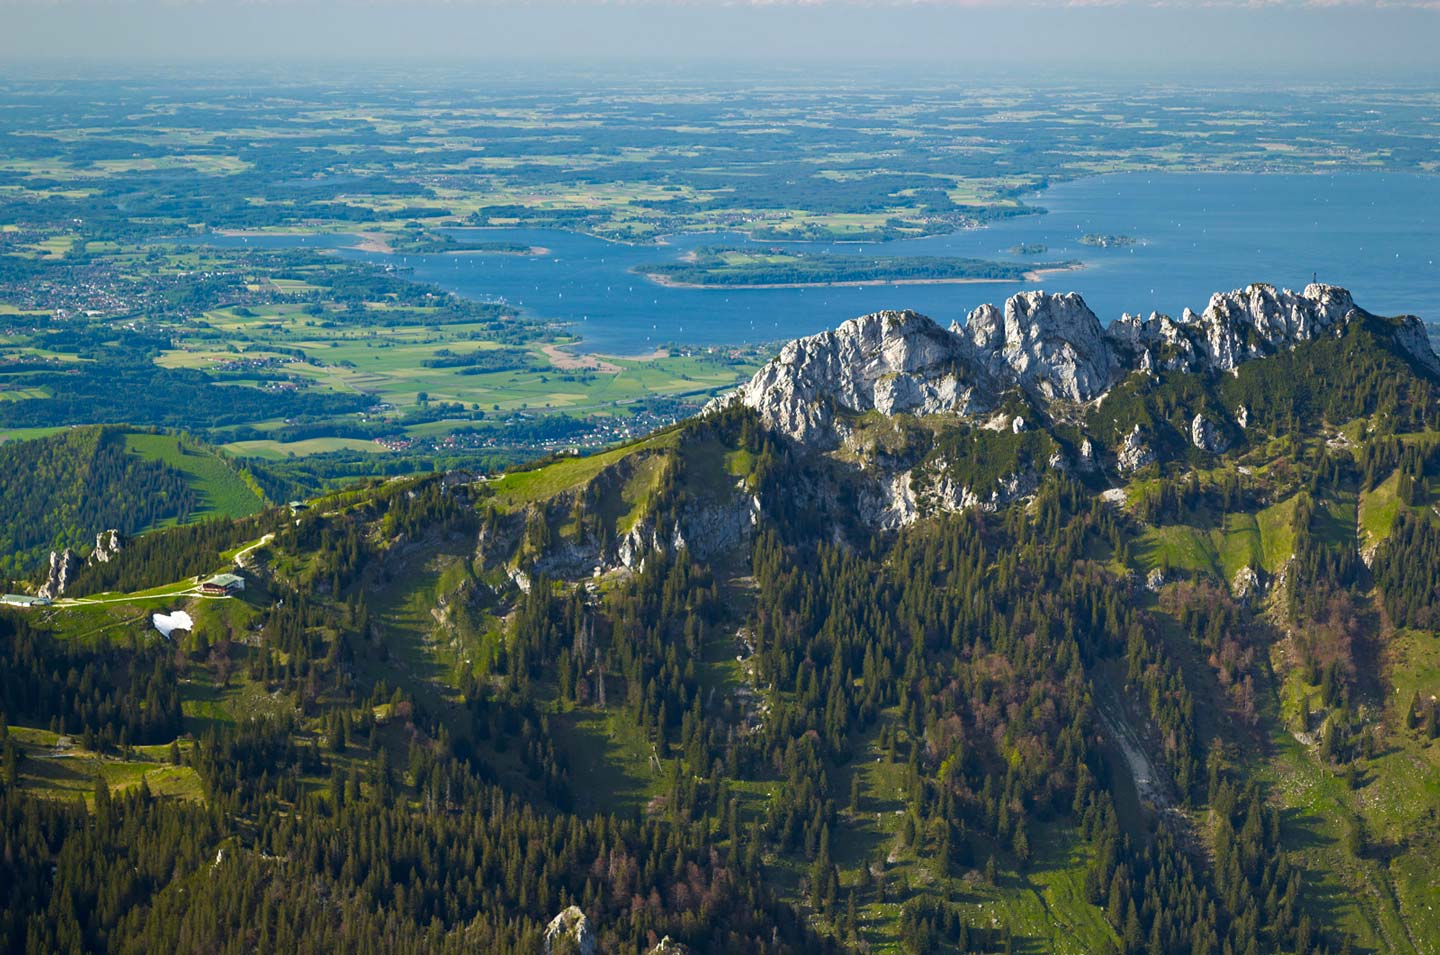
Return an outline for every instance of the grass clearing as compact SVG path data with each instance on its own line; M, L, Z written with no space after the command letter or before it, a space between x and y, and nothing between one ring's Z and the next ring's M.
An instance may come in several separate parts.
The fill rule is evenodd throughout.
M80 798L92 806L97 781L104 780L111 793L134 789L144 782L154 797L202 801L203 784L194 769L186 765L173 765L168 762L169 745L135 747L127 758L83 749L76 739L41 729L16 726L9 729L20 749L19 780L21 788L41 798L73 799Z
M1294 538L1293 523L1296 497L1291 497L1256 512L1255 519L1260 533L1263 568L1266 572L1272 574L1294 554Z
M324 437L285 442L270 439L260 439L232 442L221 446L227 451L243 457L253 457L268 460L276 460L342 451L353 451L382 454L389 450L373 440L333 437Z
M1402 506L1398 494L1400 476L1398 469L1373 489L1361 493L1358 508L1358 523L1362 538L1360 543L1362 548L1374 546L1388 536L1398 516Z
M149 460L158 460L185 473L191 485L201 497L202 507L193 517L220 516L238 518L256 513L265 506L264 500L233 466L211 451L198 448L173 435L161 434L129 433L124 436L126 449Z
M552 730L571 770L572 786L579 811L613 813L622 817L638 813L650 798L660 792L663 778L651 762L652 748L639 728L622 713L591 708L577 708L552 716Z

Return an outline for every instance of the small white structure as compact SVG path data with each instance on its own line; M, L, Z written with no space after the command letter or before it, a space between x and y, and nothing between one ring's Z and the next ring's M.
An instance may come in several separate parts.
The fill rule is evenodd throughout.
M49 606L52 602L48 597L19 594L4 594L0 599L0 604L10 606L27 608Z

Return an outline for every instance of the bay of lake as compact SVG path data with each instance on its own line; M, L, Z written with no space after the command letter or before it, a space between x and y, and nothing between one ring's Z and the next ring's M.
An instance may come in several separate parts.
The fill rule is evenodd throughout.
M851 317L880 309L915 309L947 325L981 304L1030 288L1080 292L1104 324L1126 312L1179 314L1184 307L1202 310L1210 294L1260 281L1299 289L1313 278L1348 287L1360 305L1380 314L1412 313L1440 323L1440 176L1359 172L1328 175L1129 173L1092 177L1056 185L1026 200L1049 210L954 234L868 243L754 242L738 234L673 235L661 245L627 245L560 230L514 229L450 230L459 239L523 243L549 250L540 256L477 254L389 254L342 250L344 256L409 267L417 278L474 299L507 302L529 316L572 323L585 349L614 354L644 353L659 344L730 345L789 339L830 328ZM704 245L745 245L880 256L953 255L1021 263L1079 259L1085 268L1032 282L757 289L700 289L661 287L630 271L635 267L675 259ZM1085 234L1125 235L1138 243L1100 249L1079 243ZM1022 244L1045 245L1044 254L1022 257L1007 250ZM248 240L255 245L296 245L299 239L279 236ZM310 247L340 245L352 240L332 236L307 239ZM214 237L224 245L239 245L238 237Z

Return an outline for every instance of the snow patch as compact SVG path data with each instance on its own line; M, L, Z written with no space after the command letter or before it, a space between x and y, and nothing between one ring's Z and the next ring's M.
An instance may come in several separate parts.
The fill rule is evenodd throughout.
M152 615L152 624L167 640L175 629L193 630L193 621L189 614L182 610L168 614L156 613Z

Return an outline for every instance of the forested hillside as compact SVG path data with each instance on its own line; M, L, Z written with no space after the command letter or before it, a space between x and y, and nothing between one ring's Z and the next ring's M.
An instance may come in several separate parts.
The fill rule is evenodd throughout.
M1402 348L1405 324L1367 316L1219 375L1199 366L1123 371L1102 401L1043 400L1024 382L980 415L825 408L838 442L797 441L742 401L594 457L563 456L486 480L440 474L360 484L289 509L144 534L112 566L83 570L76 592L128 591L113 602L0 612L0 712L4 712L0 944L10 951L546 952L594 945L597 952L1121 953L1128 955L1432 953L1440 942L1432 859L1440 844L1440 692L1437 378L1422 354ZM169 585L228 566L247 580L242 595L212 600ZM195 619L168 644L145 625L150 612L183 608Z
M0 444L0 493L7 505L0 523L0 573L13 578L29 577L41 567L51 550L90 548L99 532L115 528L125 537L164 524L183 523L213 515L241 516L258 510L262 502L257 490L235 468L201 445L174 435L136 432L121 428L91 427L65 430L43 438Z
M15 579L33 574L53 549L93 546L97 533L114 528L126 536L166 523L183 523L211 513L242 514L255 511L262 502L233 469L209 451L172 435L131 433L125 429L92 427L66 430L47 437L0 444L0 496L6 504L0 523L0 573Z

